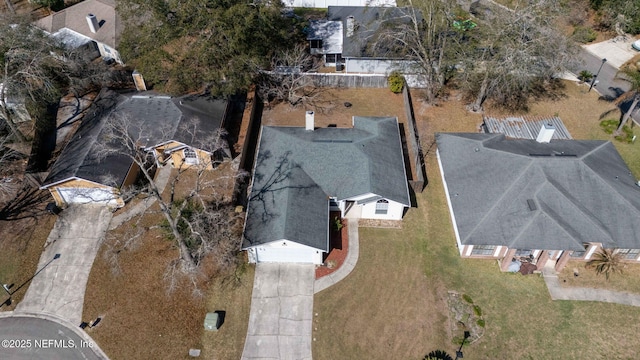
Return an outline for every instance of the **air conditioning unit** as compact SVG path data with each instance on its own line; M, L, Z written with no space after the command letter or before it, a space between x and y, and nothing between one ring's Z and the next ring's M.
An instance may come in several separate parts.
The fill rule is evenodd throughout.
M344 69L344 64L343 64L339 62L337 62L336 65L336 71L339 72L343 71Z

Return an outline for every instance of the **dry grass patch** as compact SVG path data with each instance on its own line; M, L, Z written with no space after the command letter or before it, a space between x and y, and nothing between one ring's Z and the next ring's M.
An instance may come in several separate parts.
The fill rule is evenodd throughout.
M403 230L391 229L359 228L360 252L358 264L352 273L343 281L315 295L314 300L314 313L318 314L313 321L313 359L414 359L421 358L430 351L443 348L452 351L453 345L449 343L446 291L439 282L427 277L424 271L425 263L423 234L424 224L421 210L411 210L405 217Z
M237 278L222 280L215 280L210 287L206 302L207 312L225 311L224 322L218 332L204 331L202 337L202 357L210 359L240 359L243 351L248 325L255 269L253 265L245 264L237 274Z
M305 110L315 110L315 127L326 127L333 123L338 127L352 127L352 116L397 116L400 123L407 123L402 94L393 94L388 88L364 88L360 89L350 88L323 88L318 102L321 106L314 108L297 107L293 108L284 102L263 110L262 125L269 126L296 126L303 127L305 123ZM345 107L344 102L352 103L351 107Z
M55 223L57 217L47 214L39 217L8 221L0 221L0 264L0 284L14 284L13 291L23 284L25 285L13 295L13 304L9 306L1 306L0 311L14 310L16 306L23 298L29 285L28 280L34 275L47 238ZM0 295L0 303L5 301L8 297L3 289Z
M607 281L604 275L597 275L594 269L586 268L587 262L579 261L570 261L559 275L560 284L564 287L580 287L597 288L630 292L640 294L640 264L627 262L622 263L622 274L612 274ZM579 276L574 276L575 272Z

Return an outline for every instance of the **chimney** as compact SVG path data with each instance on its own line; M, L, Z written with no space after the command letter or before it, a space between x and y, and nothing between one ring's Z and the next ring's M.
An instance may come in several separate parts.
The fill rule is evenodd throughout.
M540 130L540 131L536 139L537 142L542 143L549 143L555 131L555 128L553 124L549 123L545 123Z
M96 33L100 26L97 18L95 15L90 13L86 17L89 27L92 33Z
M353 15L351 15L347 17L346 22L346 28L347 26L346 32L346 36L349 37L353 36L355 29L355 19Z
M136 70L134 70L132 74L135 86L137 91L146 91L147 89L142 75Z
M305 130L312 131L313 131L315 126L314 121L314 112L312 111L306 111L305 124Z

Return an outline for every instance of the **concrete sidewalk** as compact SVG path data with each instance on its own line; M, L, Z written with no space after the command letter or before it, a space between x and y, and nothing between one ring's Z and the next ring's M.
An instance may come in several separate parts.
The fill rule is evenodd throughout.
M311 348L313 303L313 287L315 275L315 266L311 264L296 264L258 263L256 267L249 322L242 359L256 359L311 360L312 356Z
M542 271L544 280L548 288L550 295L553 300L595 301L613 303L634 306L640 306L640 295L624 292L620 292L607 290L588 288L573 287L569 288L561 286L558 279L557 274L553 268L545 266Z
M343 264L334 272L321 278L316 280L314 286L314 294L324 290L342 280L353 271L358 260L359 254L359 242L358 223L358 219L353 219L349 218L347 227L348 233L348 251L347 256Z
M73 324L79 325L81 321L86 286L94 259L106 232L112 217L112 211L107 206L83 204L69 207L60 214L47 240L47 245L41 256L38 266L38 271L30 282L22 285L29 286L25 296L16 308L15 313L40 313L51 314L66 320ZM55 254L60 254L60 258L54 260Z

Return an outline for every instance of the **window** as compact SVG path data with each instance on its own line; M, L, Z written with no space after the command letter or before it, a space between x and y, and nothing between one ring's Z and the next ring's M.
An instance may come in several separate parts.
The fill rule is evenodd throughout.
M319 39L320 40L310 40L310 48L313 49L322 49L323 45L323 40Z
M492 245L474 245L472 249L471 255L491 255L495 254L496 246Z
M579 251L575 251L570 254L569 257L576 258L583 258L586 254L589 247L589 244L584 244L584 250Z
M194 164L198 164L198 160L196 152L192 149L188 148L183 150L185 163L188 164L192 165Z
M383 199L376 201L376 207L375 214L387 214L388 212L388 201L384 199Z
M633 260L637 259L640 254L640 249L618 249L618 253L622 254L622 255L624 259L629 259Z
M332 63L341 63L342 61L342 59L341 54L327 54L326 56L325 63L331 64Z
M517 249L515 253L515 256L522 257L527 257L532 255L532 250L528 249Z

